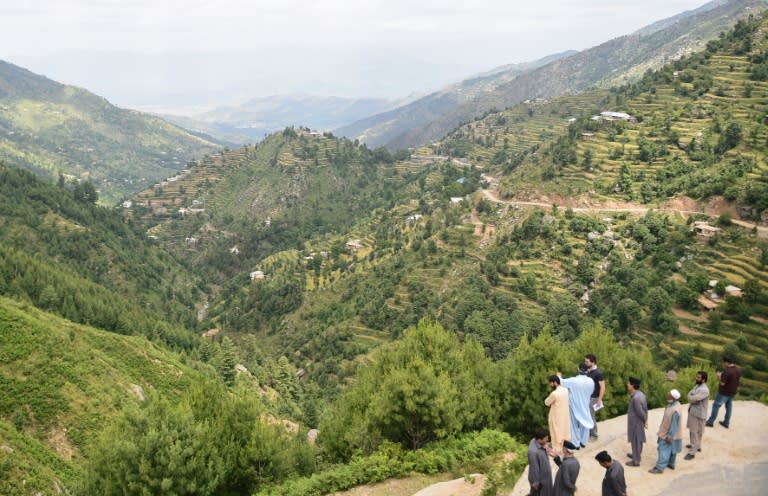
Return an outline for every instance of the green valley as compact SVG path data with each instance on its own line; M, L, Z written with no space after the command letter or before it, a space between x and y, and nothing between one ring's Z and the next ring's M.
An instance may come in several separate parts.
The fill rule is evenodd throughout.
M626 74L626 85L531 100L468 122L426 146L395 152L302 127L288 127L254 145L212 151L206 142L168 139L190 156L189 164L150 177L119 207L100 206L94 182L43 179L19 167L9 151L0 171L0 494L79 494L322 495L411 474L488 474L484 495L507 491L522 471L531 429L547 425L547 376L560 371L569 377L587 353L595 353L606 376L604 419L626 413L626 377L640 377L651 408L662 406L669 387L686 388L697 369L709 372L712 391L722 355L734 356L743 373L739 398L768 399L768 229L768 16L754 12L701 48L641 75ZM50 120L7 105L15 124L43 134ZM43 171L49 153L3 141L5 147ZM142 120L125 140L142 140L165 126ZM131 170L112 160L115 144L92 137L110 151L102 160L124 173ZM50 97L52 107L68 89L56 88Z

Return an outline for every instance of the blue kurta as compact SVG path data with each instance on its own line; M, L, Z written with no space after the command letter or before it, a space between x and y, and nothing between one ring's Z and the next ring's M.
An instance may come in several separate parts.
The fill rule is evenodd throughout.
M593 380L586 375L580 375L565 379L561 379L561 385L569 390L569 410L571 426L571 432L572 442L577 445L586 446L589 440L589 433L594 424L590 410L590 398L595 386Z

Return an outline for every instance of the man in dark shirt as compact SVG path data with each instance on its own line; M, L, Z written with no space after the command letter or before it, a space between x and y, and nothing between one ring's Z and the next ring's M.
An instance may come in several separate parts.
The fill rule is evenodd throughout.
M603 405L603 398L605 391L605 380L602 372L597 365L597 357L593 354L586 354L584 362L588 368L587 374L596 383L590 401L590 410L594 426L590 431L590 439L598 439L598 431L596 415L597 410L601 409Z
M717 418L719 411L721 405L725 405L725 416L724 420L718 423L725 428L729 427L732 411L732 402L738 390L741 374L741 370L735 366L733 359L728 356L724 356L722 360L724 365L724 370L717 373L719 381L719 387L712 408L711 414L705 424L709 427L713 427L714 422Z
M602 484L602 496L626 496L627 490L623 467L617 460L613 460L609 454L605 451L601 451L594 457L606 471Z

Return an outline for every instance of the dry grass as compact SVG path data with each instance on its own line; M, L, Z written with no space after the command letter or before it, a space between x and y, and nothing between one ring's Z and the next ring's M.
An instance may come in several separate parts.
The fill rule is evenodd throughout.
M334 493L334 496L396 496L411 495L425 488L437 483L453 480L456 475L449 474L427 475L417 474L410 477L399 479L390 479L377 484L360 486L346 491Z

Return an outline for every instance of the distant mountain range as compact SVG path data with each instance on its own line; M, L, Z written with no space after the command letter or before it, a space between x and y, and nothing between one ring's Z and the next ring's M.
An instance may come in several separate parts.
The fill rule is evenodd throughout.
M426 126L452 110L480 99L483 95L493 93L500 87L531 71L561 59L566 58L576 53L575 50L556 54L528 63L506 65L482 74L470 78L386 112L375 115L335 130L335 134L360 140L371 146L378 146L386 144L407 130L420 128Z
M185 128L219 137L221 139L236 143L251 143L259 141L267 135L291 125L304 126L319 130L331 130L374 114L380 113L403 104L403 102L371 98L348 98L333 96L317 96L275 95L252 99L240 105L224 106L210 110L179 115L174 110L157 112L163 118Z
M251 99L243 104L218 107L212 110L190 111L175 108L155 111L156 115L187 129L212 135L232 143L251 143L259 141L269 134L289 126L303 126L322 131L334 131L350 137L360 126L375 125L385 116L399 116L399 120L407 121L413 126L427 125L447 111L475 99L520 75L559 59L573 55L576 51L567 51L527 63L505 65L471 77L434 93L414 95L398 100L308 95L276 95ZM379 145L379 140L368 140L368 136L354 136L372 144ZM397 126L393 132L402 132Z
M531 64L525 68L514 66L507 72L497 72L489 79L471 79L432 94L403 106L337 129L335 133L347 137L360 139L372 147L385 145L391 149L414 147L437 140L459 125L494 109L500 110L529 99L544 98L583 90L594 85L607 87L639 78L646 70L661 67L664 63L696 50L701 50L706 42L732 26L738 18L746 16L756 8L766 6L765 0L716 0L701 7L655 23L632 34L612 40L582 52L563 54Z
M141 190L187 167L188 162L220 149L222 144L207 136L196 135L156 117L135 111L122 109L110 104L107 100L81 88L61 84L7 62L0 61L0 161L25 168L40 174L53 177L63 174L77 180L92 180L104 200L112 202Z
M504 66L460 82L431 94L398 102L384 100L310 96L276 96L253 99L240 106L223 107L186 117L164 117L177 125L145 113L121 109L82 88L64 85L6 62L0 62L0 160L51 176L62 174L73 179L93 181L104 201L115 202L177 173L191 162L228 144L257 142L269 133L295 124L360 140L372 148L383 145L395 150L437 141L463 122L526 100L576 92L598 84L605 87L637 79L645 72L700 48L740 18L766 5L766 0L716 0L700 8L650 25L631 35L618 38L583 52L565 52L527 63Z

